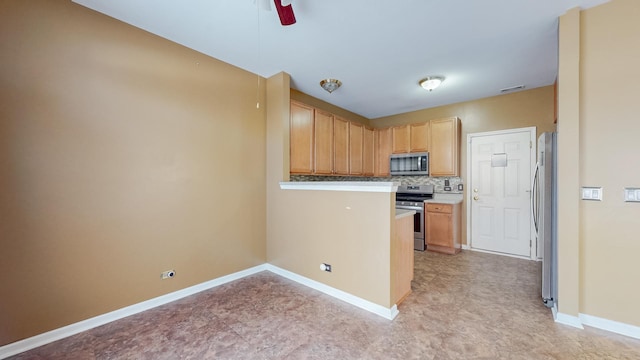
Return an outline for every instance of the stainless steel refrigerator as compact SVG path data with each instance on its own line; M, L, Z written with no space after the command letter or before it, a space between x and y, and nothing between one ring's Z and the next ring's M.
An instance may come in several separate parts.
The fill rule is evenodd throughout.
M538 139L538 158L533 182L532 201L534 224L542 256L542 299L546 306L552 308L557 302L557 151L557 132L544 132Z

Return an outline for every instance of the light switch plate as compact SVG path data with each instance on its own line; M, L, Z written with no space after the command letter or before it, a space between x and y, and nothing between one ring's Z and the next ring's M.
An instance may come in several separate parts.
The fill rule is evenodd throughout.
M581 197L583 200L587 200L602 201L602 197L603 193L602 187L582 187L581 192Z
M625 191L625 202L640 202L640 188L632 188L628 187L624 189Z

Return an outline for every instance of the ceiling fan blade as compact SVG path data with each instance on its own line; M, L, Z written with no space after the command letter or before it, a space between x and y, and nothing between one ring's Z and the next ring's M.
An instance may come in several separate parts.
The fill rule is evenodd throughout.
M285 26L291 25L296 23L295 15L289 0L289 5L283 5L283 0L274 0L275 6L279 16L282 25Z

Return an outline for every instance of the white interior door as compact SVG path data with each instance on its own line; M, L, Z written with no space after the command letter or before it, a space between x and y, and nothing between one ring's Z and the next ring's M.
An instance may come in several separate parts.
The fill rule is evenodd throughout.
M474 249L530 258L532 246L531 209L530 211L532 164L535 159L535 128L527 128L469 135L470 161L470 181L469 186L471 215L470 220L471 224L470 245Z

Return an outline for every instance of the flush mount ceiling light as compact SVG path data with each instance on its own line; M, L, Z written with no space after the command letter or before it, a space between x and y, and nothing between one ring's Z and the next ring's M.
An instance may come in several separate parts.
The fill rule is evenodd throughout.
M332 79L328 78L330 79L325 79L321 81L320 82L320 86L325 90L331 93L337 89L342 85L341 81L340 81L336 79Z
M426 90L431 91L438 87L444 81L444 77L438 76L429 76L419 81L419 85Z

